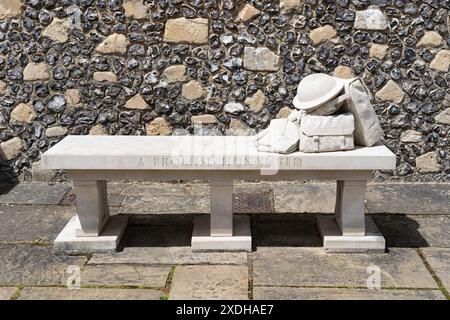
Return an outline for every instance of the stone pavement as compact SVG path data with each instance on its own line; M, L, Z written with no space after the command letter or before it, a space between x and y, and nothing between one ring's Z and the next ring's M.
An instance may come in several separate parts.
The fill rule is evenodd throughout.
M367 212L372 215L386 238L389 249L387 253L367 254L332 254L323 252L315 220L315 214L333 212L335 187L333 183L300 183L293 182L251 183L236 182L234 211L245 214L251 214L254 249L253 253L192 253L189 246L194 215L209 213L208 185L201 183L134 183L116 182L107 184L112 214L128 215L131 222L118 252L80 256L52 255L52 241L75 212L75 198L69 184L21 183L0 196L0 299L449 299L450 285L450 184L408 184L370 185L367 194ZM367 283L375 279L378 269L381 288L377 290L367 289ZM79 278L81 289L68 289L66 284L75 283Z

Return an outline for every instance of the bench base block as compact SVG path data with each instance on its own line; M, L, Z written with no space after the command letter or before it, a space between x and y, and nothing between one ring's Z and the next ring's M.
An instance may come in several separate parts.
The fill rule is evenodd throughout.
M252 243L250 221L249 216L241 215L234 215L233 220L233 236L210 236L210 215L206 216L202 216L195 218L194 222L193 237L192 235L191 245L192 251L196 252L203 251L243 251L252 252Z
M366 236L343 236L340 232L335 220L333 216L321 216L317 219L319 230L323 240L323 247L328 252L385 252L385 239L374 222L371 217L366 217Z
M110 218L108 222L99 236L92 236L76 237L76 230L80 228L80 223L77 217L74 215L54 241L54 254L80 254L115 251L126 229L128 222L128 218L116 216Z

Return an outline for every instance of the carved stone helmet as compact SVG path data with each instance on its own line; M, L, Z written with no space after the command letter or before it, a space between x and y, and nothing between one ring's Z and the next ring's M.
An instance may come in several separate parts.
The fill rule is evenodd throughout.
M307 76L301 80L298 86L296 95L293 101L294 106L298 109L307 111L311 111L336 97L344 88L344 82L342 79L336 78L326 74L320 73L316 73Z

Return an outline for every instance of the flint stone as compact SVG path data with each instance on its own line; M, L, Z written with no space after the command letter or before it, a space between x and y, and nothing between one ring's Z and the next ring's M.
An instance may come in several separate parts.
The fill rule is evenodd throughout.
M426 47L428 48L440 46L442 43L443 38L440 34L435 31L427 31L423 36L417 45L419 47Z
M200 83L194 80L192 80L187 83L183 84L182 89L182 96L186 99L192 101L202 98L204 96L205 92L203 88Z
M144 5L143 0L125 0L123 4L123 7L125 12L125 16L130 17L137 19L144 19L148 17L147 9L148 8Z
M240 103L234 102L228 102L224 107L224 111L228 113L236 114L244 110L244 106Z
M430 64L429 67L436 70L446 72L448 71L450 64L450 50L440 50Z
M138 92L136 95L135 95L126 102L125 107L125 108L132 109L145 109L149 108L148 104L146 102Z
M166 22L164 34L164 41L171 43L203 44L207 44L208 40L208 20L203 18L188 19L184 18L170 19Z
M4 142L0 143L0 155L6 160L11 160L17 157L23 149L23 145L22 141L19 137L15 137L13 138L8 140Z
M336 30L330 25L326 25L321 27L314 29L310 31L309 36L311 40L315 45L325 42L334 38L337 34Z
M388 45L373 43L370 48L369 56L380 60L384 59L387 53L387 51L389 47Z
M36 116L36 112L32 109L32 107L27 104L23 103L21 103L18 105L12 110L11 115L11 119L21 122L30 123L33 121Z
M435 121L438 123L449 125L450 125L450 108L448 108L446 109L440 113L435 117Z
M281 0L280 3L280 7L283 12L301 11L301 7L302 1L300 0Z
M438 161L438 157L436 153L432 151L420 156L416 158L416 166L420 173L428 173L439 172L441 169L440 165Z
M167 83L182 82L187 80L188 79L186 73L186 67L183 65L172 65L164 70L163 74L167 82Z
M260 112L263 108L266 100L266 98L263 92L259 89L252 97L247 97L245 100L245 104L247 104L249 106L250 110L256 113Z
M246 22L250 20L262 12L251 5L247 3L238 14L238 17L241 21Z
M56 17L55 17L51 23L46 28L43 33L43 36L49 38L54 41L59 43L63 43L67 41L68 39L68 20L66 19L60 19Z
M93 78L96 81L102 81L113 82L117 82L117 77L115 73L108 71L98 71L94 73Z
M129 43L125 35L121 34L114 33L105 38L96 48L96 51L102 53L108 54L111 53L118 53L122 54L126 53L128 43Z
M386 85L383 86L380 90L376 92L375 96L379 99L385 101L390 101L399 104L402 102L405 95L403 91L393 80L389 80Z
M89 135L108 135L108 131L107 130L103 125L99 124L98 124L94 126L89 130Z
M250 47L245 47L244 52L244 67L249 70L256 71L277 71L279 68L280 60L279 56L275 54L269 49L265 47L260 47L256 48Z
M413 130L409 130L402 132L400 137L400 141L407 143L417 143L422 141L423 136L420 132Z
M386 18L383 14L381 10L376 6L369 6L368 9L361 11L356 11L354 26L355 29L364 30L386 30L388 27L388 23Z
M147 125L146 131L147 135L169 135L173 132L171 127L163 117L157 117Z
M22 10L22 4L21 0L0 0L0 20L2 20L10 18L21 14Z
M44 81L49 80L50 80L50 75L51 69L49 65L48 65L44 62L37 63L31 62L29 62L23 71L23 79L27 81L44 80Z
M344 66L340 65L342 66L337 66L334 70L333 76L336 77L344 79L350 79L355 77L351 68L347 66Z
M217 123L217 120L215 116L214 115L206 114L204 115L200 115L192 116L191 118L191 122L194 123L210 124L214 124Z
M54 95L48 100L47 104L47 108L51 111L56 112L60 112L64 110L66 106L66 100L64 96L62 95Z
M59 126L55 126L57 127L51 127L46 129L45 134L48 137L57 137L61 136L66 135L68 131L67 128Z

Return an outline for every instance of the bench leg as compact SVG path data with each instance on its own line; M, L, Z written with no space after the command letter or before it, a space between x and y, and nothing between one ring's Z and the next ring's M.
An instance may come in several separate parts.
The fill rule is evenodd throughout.
M109 210L107 200L107 188L106 181L97 181L73 181L73 185L77 200L77 216L79 220L81 228L77 230L77 236L81 237L84 236L99 236L101 233L109 218Z
M73 185L76 198L77 216L72 218L54 241L54 253L59 254L83 254L88 253L113 251L115 250L127 226L127 218L118 216L110 218L107 200L107 185L105 180L74 180Z
M322 236L324 248L328 251L334 251L343 252L348 251L352 252L357 251L385 251L385 240L370 217L365 218L364 209L364 203L367 184L367 180L337 180L336 203L334 218L331 216L322 216L318 218L318 222L319 230Z
M251 239L250 220L248 216L241 215L233 216L233 184L232 180L224 179L215 179L210 181L210 196L211 200L210 207L211 212L209 216L201 216L195 219L192 239L191 244L193 251L251 251Z

